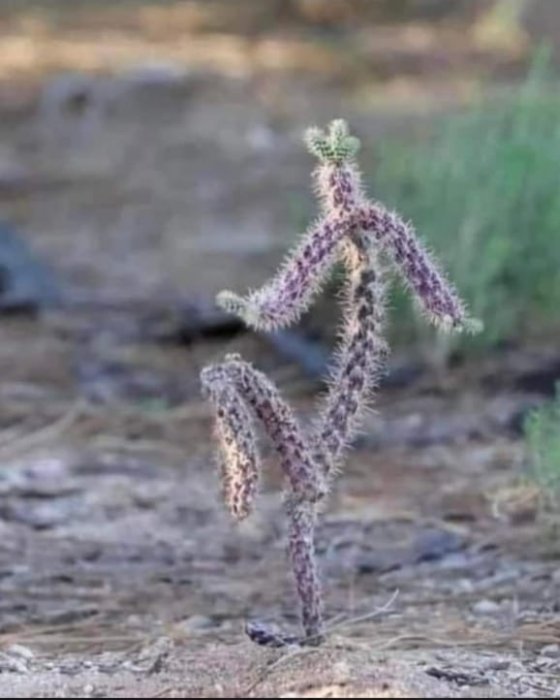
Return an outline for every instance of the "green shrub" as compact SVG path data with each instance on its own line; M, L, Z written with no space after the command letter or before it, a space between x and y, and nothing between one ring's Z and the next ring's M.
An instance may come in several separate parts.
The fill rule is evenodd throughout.
M532 411L525 422L525 435L529 459L530 474L542 491L546 501L556 506L560 503L560 383L557 387L556 398L552 402Z
M380 148L375 183L375 194L412 218L427 243L437 251L462 295L469 300L473 315L484 320L485 332L479 336L486 345L502 340L521 336L533 330L547 330L555 322L560 327L560 148L560 89L548 84L538 64L524 85L518 91L485 100L465 114L438 121L432 138L419 143L388 143ZM416 333L411 313L403 307L401 331ZM397 306L402 307L402 299L397 297Z

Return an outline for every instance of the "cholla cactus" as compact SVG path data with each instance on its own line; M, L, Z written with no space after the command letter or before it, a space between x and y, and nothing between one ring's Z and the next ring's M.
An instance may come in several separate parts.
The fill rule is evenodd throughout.
M271 330L294 323L309 306L335 261L342 260L347 273L341 340L326 397L310 430L304 432L287 404L266 377L236 355L227 356L223 363L205 368L201 375L202 386L216 408L216 432L222 464L222 480L226 504L235 520L249 516L256 493L259 467L254 421L259 420L281 460L287 483L285 503L289 526L289 552L301 608L304 637L279 636L260 624L250 624L246 630L254 642L276 646L295 642L320 643L323 632L322 598L314 550L314 534L318 508L328 491L333 476L369 402L388 351L384 336L385 279L390 270L396 268L431 321L446 330L476 329L476 323L468 318L463 303L419 242L411 226L379 204L366 200L354 158L360 142L349 134L345 121L333 121L327 133L313 127L306 134L307 149L320 161L314 174L322 215L268 284L244 297L225 290L218 295L217 304L242 318L249 327L259 330Z

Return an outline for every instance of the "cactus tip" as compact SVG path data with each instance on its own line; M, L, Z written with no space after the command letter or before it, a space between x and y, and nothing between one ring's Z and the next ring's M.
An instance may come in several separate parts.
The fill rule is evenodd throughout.
M350 134L347 122L342 119L336 119L330 123L327 134L316 126L306 130L304 139L309 152L323 162L341 163L355 157L360 147L360 140Z

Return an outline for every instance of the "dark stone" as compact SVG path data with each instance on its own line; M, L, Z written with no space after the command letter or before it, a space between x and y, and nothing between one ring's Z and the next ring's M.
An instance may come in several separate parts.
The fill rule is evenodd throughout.
M560 358L555 358L541 367L521 374L515 381L514 388L523 392L540 394L552 397L555 393L555 388L560 379Z
M0 222L0 313L35 313L44 309L56 306L61 303L61 293L53 273L46 265L36 258L21 235L9 224L5 222Z
M359 561L357 568L359 574L385 573L396 570L406 566L416 565L425 562L434 562L442 559L448 555L461 550L466 546L466 540L453 532L448 530L433 528L429 528L422 531L408 544L383 547L363 555Z

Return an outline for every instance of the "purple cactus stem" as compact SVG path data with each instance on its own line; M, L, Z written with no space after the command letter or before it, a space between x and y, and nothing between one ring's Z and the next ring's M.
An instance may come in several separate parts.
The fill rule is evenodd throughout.
M203 384L212 395L212 387L223 385L232 386L238 394L261 422L265 431L281 458L281 465L290 485L290 491L299 497L314 502L320 499L325 494L325 487L321 475L314 462L307 445L307 441L287 403L280 397L279 393L266 376L236 356L229 356L224 363L207 367L203 370L201 378Z
M335 260L337 248L347 231L351 217L336 215L322 220L311 229L292 255L288 257L276 275L268 284L244 298L227 291L220 294L218 298L219 305L242 318L248 326L260 330L271 331L295 323L307 309L316 295Z
M209 381L208 386L208 393L216 408L216 419L215 432L220 449L219 452L224 501L233 517L239 521L244 519L250 515L257 490L259 458L252 420L247 407L233 387L222 381Z
M388 347L383 337L384 323L384 294L383 273L377 261L377 254L364 234L357 233L345 243L344 262L348 272L348 279L345 303L345 318L340 345L337 354L337 362L331 375L330 386L323 408L314 442L321 447L321 452L327 459L326 470L331 470L352 438L375 387L380 373L388 353Z
M323 627L323 611L322 592L315 559L315 552L314 535L317 518L317 513L314 504L289 496L286 501L286 511L290 525L289 540L289 553L292 564L297 591L301 602L301 615L306 640L320 643L322 639Z
M371 234L377 242L389 255L395 266L415 295L417 301L432 322L446 329L460 329L472 325L467 318L465 307L452 285L446 279L434 261L428 254L416 236L412 225L405 223L397 214L390 212L378 204L363 207L360 213L360 224L363 230Z
M355 213L357 208L363 204L363 196L360 173L355 165L351 163L338 164L328 163L321 163L314 172L315 190L324 211L330 215L343 214L350 215Z

